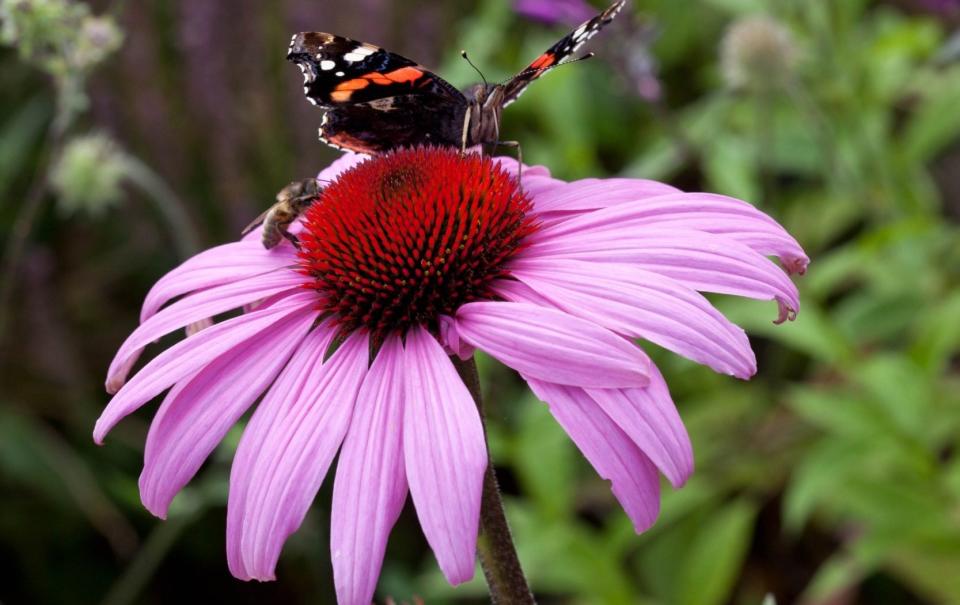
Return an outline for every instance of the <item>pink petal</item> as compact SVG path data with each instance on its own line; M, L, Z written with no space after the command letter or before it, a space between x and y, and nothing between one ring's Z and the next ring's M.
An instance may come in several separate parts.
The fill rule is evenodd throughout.
M597 324L557 310L526 303L500 302L474 302L461 306L457 312L457 330L461 338L519 372L535 378L573 386L608 388L646 386L650 361L638 347Z
M648 198L666 194L681 193L675 187L652 180L624 178L611 178L603 179L589 178L567 183L564 187L552 189L540 195L534 200L537 213L595 210L627 202L640 202Z
M445 315L441 315L438 320L439 328L439 339L448 355L455 355L462 360L466 360L472 357L475 351L475 348L463 341L460 337L456 329L456 322L454 318Z
M296 257L292 247L278 247L268 251L264 249L257 237L256 241L241 241L223 245L204 251L188 260L162 277L151 289L146 296L141 313L141 322L145 321L167 302L173 298L190 292L215 286L262 274L284 267L295 266Z
M521 187L524 193L532 198L535 204L538 196L555 189L565 187L568 183L551 177L548 169L543 166L530 166L524 165L522 169ZM518 170L518 163L516 159L505 156L495 157L494 161L506 172L515 176Z
M699 231L722 235L740 242L764 255L778 257L789 272L803 272L809 260L797 242L776 221L745 202L724 196L704 193L676 193L649 198L640 203L623 203L583 214L547 226L535 235L535 241L549 241L564 235L575 237L585 234L607 238L612 241L631 237L636 229L655 225Z
M599 406L633 441L672 483L676 487L681 487L693 472L693 451L689 437L670 396L666 383L657 368L652 366L650 387L640 389L585 389L587 393Z
M611 482L613 493L633 523L637 533L643 532L651 526L658 516L660 504L660 489L657 471L649 459L630 439L597 405L582 389L564 386L525 377L533 392L550 407L550 411L601 477Z
M404 356L399 337L391 335L378 353L361 387L352 419L340 456L334 484L331 518L331 550L337 599L340 605L370 605L381 567L389 534L403 507L407 492L407 482L404 469L402 430L404 413L405 379Z
M327 167L320 171L317 178L322 188L331 181L336 180L344 172L369 159L370 155L356 153L348 151L344 153Z
M286 402L296 403L305 400L309 392L307 385L313 374L321 365L334 333L327 324L322 324L304 339L266 395L254 414L260 432L275 422ZM229 568L235 577L246 580L253 579L252 573L246 569L245 556L241 548L244 531L243 524L247 498L251 491L252 469L256 466L259 452L249 447L238 448L234 456L231 471L227 512L227 555ZM245 440L246 433L251 430L249 423L241 440ZM253 437L246 437L248 442Z
M502 156L497 156L492 158L493 162L506 172L512 175L516 175L519 168L517 158L507 155ZM523 177L551 178L549 169L545 166L541 165L532 166L524 164L522 168ZM562 180L557 182L565 184Z
M242 579L272 580L282 547L288 537L299 528L347 431L360 385L365 374L369 352L367 337L354 333L326 362L320 363L334 330L325 329L310 335L293 361L258 408L243 434L231 472L231 489L228 507L228 558L233 574Z
M124 382L132 364L146 345L177 329L197 321L206 319L281 292L297 288L304 282L304 277L293 271L284 269L209 288L181 300L165 308L142 323L126 340L115 355L108 371L108 390L115 392Z
M730 322L701 295L665 277L624 264L598 263L549 258L530 258L514 261L511 266L511 273L567 313L589 320L626 336L644 338L678 354L708 366L719 372L747 379L756 372L756 360L744 331Z
M292 314L278 322L260 338L254 338L242 343L211 362L193 377L180 382L170 391L152 422L146 441L144 467L139 482L142 501L147 509L164 519L168 506L176 494L194 475L209 455L246 410L268 387L315 320L315 313Z
M291 295L265 309L231 319L218 324L176 344L156 357L135 375L111 400L97 421L94 431L94 439L99 445L111 428L124 417L180 380L194 373L218 357L251 338L255 337L289 315L315 313L316 293L304 292Z
M473 578L482 486L488 458L482 424L474 400L439 343L424 328L416 327L406 335L405 366L407 381L403 435L405 466L412 498L425 535L447 580L454 586Z
M776 300L780 307L779 321L794 318L799 307L799 297L796 287L783 271L767 258L746 246L728 237L688 229L654 226L631 230L624 238L612 240L607 234L583 233L540 241L523 251L523 257L556 257L594 262L635 264L644 269L663 275L699 291L729 294L764 300Z

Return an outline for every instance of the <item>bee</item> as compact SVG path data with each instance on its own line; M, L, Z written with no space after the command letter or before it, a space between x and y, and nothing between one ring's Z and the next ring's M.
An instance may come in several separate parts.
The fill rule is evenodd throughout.
M287 239L294 247L299 249L299 241L296 235L289 232L288 228L320 195L322 188L316 178L309 178L289 183L276 194L276 203L258 217L243 230L242 235L248 234L259 225L263 224L261 242L266 249L271 249L280 243L281 239Z

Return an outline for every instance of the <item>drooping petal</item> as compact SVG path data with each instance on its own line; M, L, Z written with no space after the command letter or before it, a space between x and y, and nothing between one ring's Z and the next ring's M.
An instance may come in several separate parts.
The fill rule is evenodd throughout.
M488 458L482 424L475 402L439 343L424 328L416 327L407 334L404 365L407 375L403 435L405 466L411 494L423 531L447 580L455 586L473 577L483 477Z
M264 429L275 422L286 402L299 403L305 400L309 392L308 387L314 373L322 365L324 354L328 349L334 332L326 324L322 324L303 340L258 407L255 415L258 426ZM236 578L247 580L253 579L253 569L248 570L242 546L245 531L243 526L244 514L247 509L246 500L251 491L253 470L257 463L259 452L249 447L243 447L235 453L231 467L227 513L227 554L229 569Z
M567 313L583 318L626 336L644 338L688 358L708 366L719 372L746 378L756 372L756 360L744 331L730 322L700 294L665 277L624 264L596 263L554 258L528 258L512 262L511 273Z
M456 322L454 318L446 315L442 315L438 318L439 330L438 338L449 355L455 355L462 360L466 360L473 356L475 348L462 340L456 329Z
M538 196L555 189L564 187L568 184L561 180L551 177L548 169L541 165L531 166L523 165L522 169L521 184L522 190L535 201ZM493 159L506 172L515 176L520 168L516 159L504 155Z
M567 183L561 188L556 188L541 194L534 200L535 208L538 213L581 211L595 210L627 202L641 203L645 199L666 194L681 193L675 187L652 180L624 178L609 178L605 179L589 178Z
M146 345L175 330L197 321L206 319L278 293L299 287L303 281L303 276L291 270L280 270L206 289L183 299L163 309L143 322L123 343L114 358L108 371L108 383L114 392L122 385L131 366L131 358L135 359Z
M139 482L141 497L145 507L158 517L165 518L168 507L176 494L194 475L206 459L240 417L271 383L303 338L315 319L315 313L293 314L278 322L260 337L245 341L214 360L195 375L178 383L163 402L150 427L144 453L144 466Z
M390 336L385 341L362 384L348 432L342 447L334 484L331 517L331 551L336 591L339 605L370 605L381 567L389 534L401 511L407 494L407 482L404 467L402 432L405 394L404 353L398 336Z
M320 363L333 331L328 329L310 335L302 350L304 361L291 364L259 407L244 432L231 473L231 497L228 503L228 552L233 552L228 561L242 560L242 566L232 570L237 577L271 580L284 542L301 524L346 433L359 389L365 373L369 354L367 337L356 333L345 341L326 362Z
M611 388L646 385L650 361L640 349L625 339L594 323L557 310L526 303L502 302L474 302L462 306L456 313L457 331L464 340L489 354L508 366L531 377L573 386Z
M288 246L265 250L258 240L254 241L241 241L218 246L195 255L162 277L151 289L146 296L141 312L141 323L154 314L167 302L173 298L191 292L263 274L281 268L295 265L296 257L293 248Z
M288 315L318 313L314 310L316 294L311 291L291 295L269 307L219 323L180 342L157 356L130 380L110 401L97 421L94 431L94 439L99 445L112 427L121 419L180 380L191 375L224 353L267 330Z
M666 383L659 371L653 365L650 386L642 389L585 389L587 393L599 406L634 442L671 482L676 487L682 486L693 472L693 451L689 437L670 396Z
M563 236L578 237L585 234L608 238L612 241L630 237L635 229L657 225L719 234L740 242L763 255L778 257L789 272L803 273L809 260L797 242L774 220L746 202L720 195L703 193L678 193L651 197L638 204L622 203L590 212L548 225L533 237L535 241L549 241Z
M780 308L779 321L793 318L799 309L799 298L796 286L781 269L766 257L731 238L706 232L674 227L653 226L633 229L622 239L611 239L607 234L599 235L593 232L542 240L524 250L523 257L553 257L604 263L623 263L632 264L670 278L699 291L729 294L764 300L776 300Z
M537 397L548 404L550 411L601 477L610 481L612 485L612 492L623 507L638 533L645 531L654 523L659 512L660 502L660 487L656 468L641 450L597 405L582 389L570 387L524 377Z

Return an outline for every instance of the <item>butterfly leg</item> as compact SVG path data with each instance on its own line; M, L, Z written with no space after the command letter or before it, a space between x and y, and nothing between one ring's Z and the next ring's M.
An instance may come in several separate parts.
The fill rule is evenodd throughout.
M500 147L511 148L515 148L517 153L518 169L518 175L517 179L519 184L521 180L523 164L522 159L522 149L519 141L498 141L494 144Z
M461 152L461 156L464 156L466 154L466 150L469 132L471 116L472 112L472 107L468 106L465 112L464 121L462 131Z
M242 235L246 235L259 225L263 224L261 241L265 248L270 249L279 244L282 238L288 239L294 247L299 248L299 241L295 235L289 233L288 228L312 203L320 193L321 189L315 178L309 178L287 184L276 196L276 203L258 217L243 230Z

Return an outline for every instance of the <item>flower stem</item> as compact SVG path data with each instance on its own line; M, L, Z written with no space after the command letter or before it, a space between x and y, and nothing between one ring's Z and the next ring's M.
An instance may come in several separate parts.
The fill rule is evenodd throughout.
M484 480L480 516L480 533L478 543L478 552L482 568L489 587L491 602L495 605L534 605L535 601L522 570L505 514L492 460L489 460ZM483 420L483 408L481 388L476 363L473 357L465 361L452 357L454 365L472 395Z

